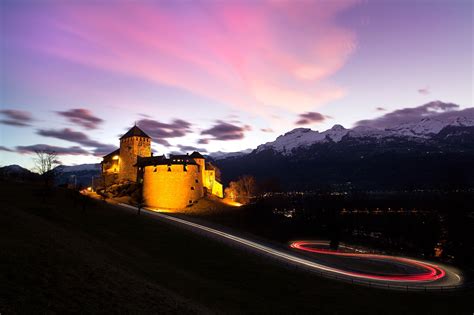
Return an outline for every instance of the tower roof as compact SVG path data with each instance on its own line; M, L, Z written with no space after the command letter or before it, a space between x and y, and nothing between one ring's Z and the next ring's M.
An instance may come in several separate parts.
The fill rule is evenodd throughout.
M145 133L145 132L135 125L126 133L122 136L121 135L120 140L126 138L134 137L135 136L139 137L152 138Z
M204 159L204 158L199 152L195 151L189 156L192 158L197 158Z

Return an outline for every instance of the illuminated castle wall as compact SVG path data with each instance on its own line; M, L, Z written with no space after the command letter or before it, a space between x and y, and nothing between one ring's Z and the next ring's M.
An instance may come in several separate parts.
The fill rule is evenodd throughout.
M120 138L120 148L104 157L102 163L102 174L106 185L128 182L137 182L142 183L142 191L145 205L152 208L179 209L189 206L195 203L207 193L223 198L223 187L216 177L217 168L210 163L198 152L194 152L190 155L171 155L168 159L164 156L152 156L151 149L151 138L136 126L135 126Z

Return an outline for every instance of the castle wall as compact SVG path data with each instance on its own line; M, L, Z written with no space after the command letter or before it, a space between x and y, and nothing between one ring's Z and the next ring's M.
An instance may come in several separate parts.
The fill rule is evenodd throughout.
M145 205L152 208L175 209L181 209L195 202L204 195L203 191L202 176L197 165L186 165L187 172L183 170L184 166L181 164L174 164L170 166L166 165L157 165L156 167L152 165L144 167L143 182L143 194Z
M194 158L195 162L199 165L200 172L201 174L201 180L205 188L205 160L202 158Z
M143 137L129 137L121 140L120 143L119 180L126 180L136 182L137 178L137 170L135 166L137 160L137 156L146 157L151 156L151 139Z
M217 181L214 181L214 183L212 187L211 193L216 196L220 198L223 198L223 185Z

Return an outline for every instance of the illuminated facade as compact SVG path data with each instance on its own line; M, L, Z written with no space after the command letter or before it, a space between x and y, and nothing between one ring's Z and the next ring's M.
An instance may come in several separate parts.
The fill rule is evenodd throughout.
M223 187L219 180L219 170L205 159L200 153L194 152L189 155L171 155L168 159L164 156L153 156L151 152L151 138L136 125L120 138L120 148L102 158L102 174L106 185L127 182L139 182L143 184L142 191L145 205L152 208L177 209L182 209L195 203L206 194L212 194L223 199Z

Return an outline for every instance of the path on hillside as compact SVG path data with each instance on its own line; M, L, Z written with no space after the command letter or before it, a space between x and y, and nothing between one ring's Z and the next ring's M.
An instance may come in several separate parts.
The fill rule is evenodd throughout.
M436 270L438 276L423 279L406 277L396 278L369 278L362 274L358 274L347 270L335 267L337 265L326 262L323 264L316 259L297 255L289 250L284 250L260 241L251 240L237 235L214 228L170 215L146 209L142 209L142 214L191 230L195 232L203 233L213 238L230 243L232 245L239 245L258 254L273 258L293 267L302 268L315 272L325 277L334 278L343 281L376 287L399 290L447 290L462 286L463 280L459 271L453 267L414 259L401 258L389 256L395 258L392 263L400 260L408 261L413 264L422 265L426 268ZM118 204L120 207L132 210L137 212L137 208L126 204Z

